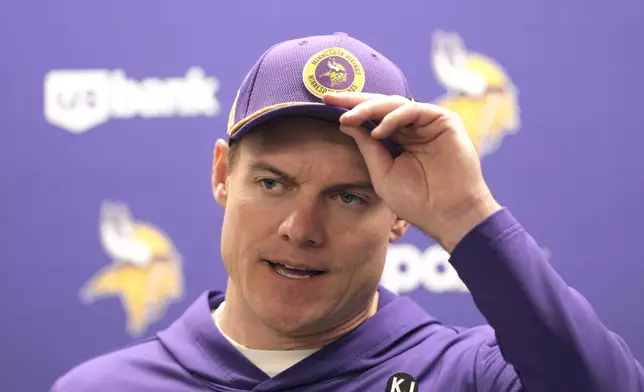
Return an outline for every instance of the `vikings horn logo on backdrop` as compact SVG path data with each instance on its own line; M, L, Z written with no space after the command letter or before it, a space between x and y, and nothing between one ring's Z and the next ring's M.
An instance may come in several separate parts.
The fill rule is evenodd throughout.
M434 74L439 84L447 90L446 94L435 101L436 104L459 114L475 147L482 158L496 151L506 135L517 133L520 126L520 111L517 101L518 91L503 68L494 60L484 55L467 50L460 36L456 34L439 31L433 34L431 57L431 63Z
M177 252L170 238L159 229L148 223L134 221L127 206L121 203L104 202L101 207L100 216L100 237L104 249L111 259L111 263L100 270L82 287L80 293L82 302L89 303L104 297L119 297L126 314L127 330L131 336L141 336L152 323L159 321L163 316L170 302L179 301L183 296L184 288L181 256Z

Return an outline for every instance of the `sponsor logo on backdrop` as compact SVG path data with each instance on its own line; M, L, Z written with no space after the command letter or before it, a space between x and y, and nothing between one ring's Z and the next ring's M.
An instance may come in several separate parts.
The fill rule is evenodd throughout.
M468 293L469 291L458 275L456 271L449 262L450 254L438 245L433 245L423 250L412 244L400 243L389 247L384 270L380 283L391 291L397 293L409 293L421 288L432 293ZM542 248L545 257L550 259L550 251L546 248Z
M100 239L105 252L111 258L110 263L106 265L87 281L80 291L81 300L87 304L103 298L119 298L126 315L126 330L132 336L136 337L142 335L154 323L162 319L170 303L180 301L184 294L184 276L182 268L182 259L170 238L160 229L150 223L134 220L126 204L108 201L103 203L100 210Z
M83 133L111 119L185 117L206 116L217 116L220 111L220 103L216 97L219 87L219 81L215 77L207 76L200 67L191 67L183 77L169 77L165 78L151 77L139 81L128 77L123 69L107 70L103 69L89 70L52 70L46 76L44 82L44 116L49 123L72 133Z
M449 262L449 254L441 246L435 245L423 250L412 244L401 243L389 246L381 282L383 286L396 293L405 293L414 291L421 288L433 293L456 292L468 292L467 288Z
M435 79L447 92L433 102L459 114L481 158L488 156L497 150L506 136L517 133L520 126L520 110L518 102L518 90L502 66L491 57L467 49L462 38L456 33L437 31L432 35L432 46L430 52L430 63ZM401 293L413 291L421 287L430 292L438 293L451 292L468 292L467 288L449 262L449 254L437 244L422 250L412 244L390 244L381 283L392 291Z

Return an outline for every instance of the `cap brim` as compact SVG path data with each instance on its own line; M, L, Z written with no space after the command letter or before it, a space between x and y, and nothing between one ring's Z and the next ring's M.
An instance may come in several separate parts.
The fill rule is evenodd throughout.
M283 106L266 111L252 118L239 127L229 139L230 141L234 140L238 140L250 132L257 126L265 122L279 117L294 116L303 116L316 118L339 124L339 120L342 114L346 113L348 109L341 107L329 105L322 103L295 103ZM397 143L384 138L381 142L394 158L401 154L402 149ZM369 120L361 125L369 131L375 129L378 124Z

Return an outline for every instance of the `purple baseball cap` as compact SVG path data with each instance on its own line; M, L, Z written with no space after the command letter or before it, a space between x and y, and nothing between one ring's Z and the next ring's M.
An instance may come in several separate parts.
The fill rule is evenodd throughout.
M398 67L383 55L364 43L343 33L329 35L305 37L281 42L268 49L254 65L243 81L235 99L229 116L228 131L229 143L240 139L258 125L270 119L285 116L308 116L339 123L339 118L348 109L324 104L322 100L323 93L345 91L374 93L388 95L398 95L412 99L406 78ZM403 151L397 144L389 140L381 141L394 157ZM374 122L368 122L362 125L369 130L373 130L378 124Z

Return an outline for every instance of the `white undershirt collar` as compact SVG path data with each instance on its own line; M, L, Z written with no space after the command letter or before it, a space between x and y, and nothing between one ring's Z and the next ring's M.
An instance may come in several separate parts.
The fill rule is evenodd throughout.
M225 305L225 300L211 314L215 324L224 337L252 363L270 377L273 377L294 365L320 349L284 350L261 350L248 348L241 345L224 333L219 322L220 315Z

